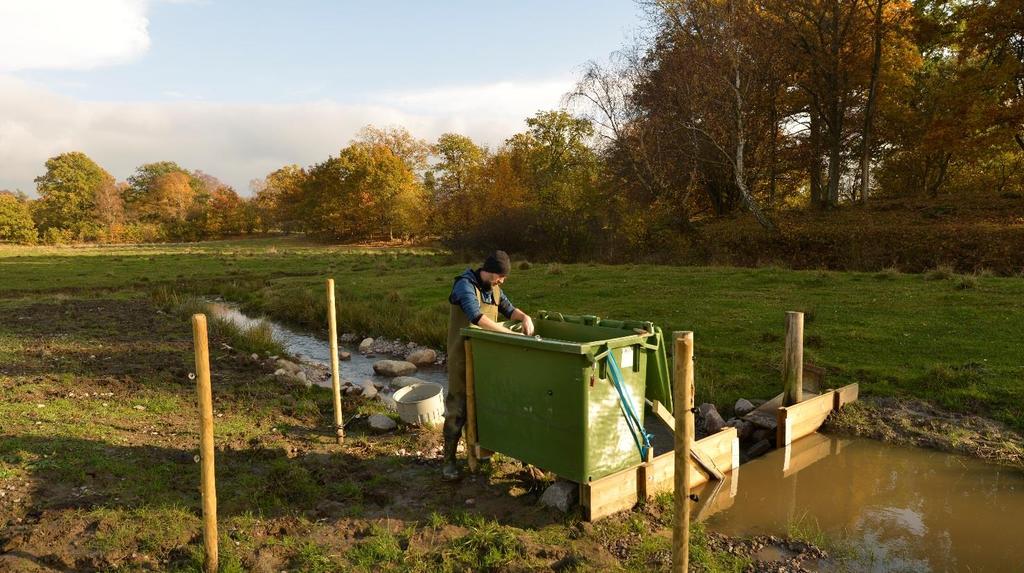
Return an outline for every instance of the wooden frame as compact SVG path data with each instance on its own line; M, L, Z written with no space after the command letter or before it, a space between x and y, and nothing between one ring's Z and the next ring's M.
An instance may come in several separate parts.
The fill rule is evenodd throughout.
M854 383L843 387L835 391L835 397L833 409L838 411L846 404L856 401L859 396L859 383Z
M816 397L788 407L779 407L777 411L777 430L776 447L781 448L787 446L796 440L817 431L827 417L833 410L835 400L834 391L830 390Z
M580 484L580 499L586 521L595 521L619 511L630 509L640 500L644 500L664 491L673 491L675 472L675 451L662 454L647 462L584 484ZM693 443L693 450L699 452L700 457L714 464L721 472L726 473L739 466L739 442L736 429L730 427ZM708 481L709 477L699 462L691 457L690 488L696 487Z
M831 412L838 411L844 405L857 400L859 393L859 385L855 383L836 390L829 390L818 396L788 407L778 407L777 412L777 429L776 448L782 448L788 446L795 441L817 431Z

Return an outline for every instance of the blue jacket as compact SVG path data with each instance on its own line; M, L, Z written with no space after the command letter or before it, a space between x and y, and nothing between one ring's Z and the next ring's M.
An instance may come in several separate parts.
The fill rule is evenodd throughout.
M489 288L485 290L482 286L479 272L468 269L455 279L449 299L449 303L459 305L472 324L477 324L483 315L476 294L476 290L480 289L482 301L487 304L494 304L494 295L493 290ZM509 319L516 309L502 290L498 308L501 315Z

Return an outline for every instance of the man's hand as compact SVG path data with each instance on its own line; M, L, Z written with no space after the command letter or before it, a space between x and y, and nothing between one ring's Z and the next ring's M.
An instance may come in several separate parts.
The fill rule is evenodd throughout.
M535 332L535 328L532 320L530 316L525 314L521 320L523 330L523 334L527 336L533 336Z

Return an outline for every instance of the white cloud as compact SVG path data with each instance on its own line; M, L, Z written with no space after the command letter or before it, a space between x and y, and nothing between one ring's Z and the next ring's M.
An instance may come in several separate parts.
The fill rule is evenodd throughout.
M10 75L0 75L0 187L34 192L33 178L43 173L46 158L72 149L85 152L119 179L125 179L139 164L170 159L190 169L199 169L219 177L242 193L248 193L248 182L286 164L309 165L336 153L366 124L403 126L416 136L432 140L448 130L463 133L483 144L495 146L525 127L523 121L538 110L556 108L568 84L560 81L524 82L436 89L404 94L384 94L377 104L346 104L330 101L288 104L240 104L182 100L162 102L106 102L84 101L61 95L45 87Z
M520 119L524 117L523 110L527 109L531 115L534 111L551 109L557 105L560 97L572 88L572 80L567 78L563 80L551 80L535 82L502 82L483 85L473 85L437 88L410 93L385 94L382 99L386 102L408 110L437 114L459 114L484 112L499 116L512 116Z
M0 3L0 72L33 69L86 69L129 61L140 56L148 50L150 43L145 1L141 0L6 0Z

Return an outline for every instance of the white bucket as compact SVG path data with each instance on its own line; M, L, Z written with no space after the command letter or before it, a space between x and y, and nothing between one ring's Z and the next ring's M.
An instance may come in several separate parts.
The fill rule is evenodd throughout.
M393 396L397 406L397 411L401 419L408 424L417 425L439 425L443 423L445 410L444 403L444 388L440 384L424 382L402 388L395 392Z

